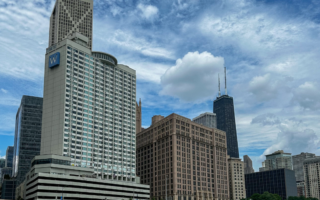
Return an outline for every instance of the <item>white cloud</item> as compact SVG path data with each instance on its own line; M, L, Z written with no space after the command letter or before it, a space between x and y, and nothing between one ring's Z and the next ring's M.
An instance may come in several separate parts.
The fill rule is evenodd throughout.
M313 130L305 126L302 121L294 118L290 118L282 122L278 127L279 132L272 145L264 151L263 155L260 155L261 159L264 159L264 155L272 153L278 150L283 150L286 152L292 153L294 155L304 152L320 153L318 148L320 145L320 139L318 134Z
M296 88L293 92L293 96L292 100L293 102L297 102L301 107L305 109L316 110L320 109L320 98L319 85L316 83L309 82L305 82L305 83Z
M142 17L148 20L152 20L151 21L158 17L158 13L159 11L157 7L152 5L145 5L140 3L137 7L140 12Z
M137 51L142 54L146 56L163 58L168 59L173 59L174 57L174 53L170 50L168 50L153 42L146 41L144 38L140 37L136 37L127 32L121 31L122 30L118 30L114 31L112 36L110 39L111 42L119 47L126 49L130 51Z
M260 115L252 119L251 124L260 124L264 126L271 125L271 126L273 125L277 125L281 123L278 117L275 115L271 113L267 113L267 114Z
M221 57L215 57L210 53L206 52L200 53L196 51L187 53L183 58L176 61L176 65L169 68L161 78L161 84L163 88L160 94L165 95L169 95L180 99L187 102L202 102L209 99L213 97L214 93L216 90L218 84L217 81L218 73L223 71L224 63L224 59Z
M8 91L2 88L1 87L1 91L4 93L7 93Z

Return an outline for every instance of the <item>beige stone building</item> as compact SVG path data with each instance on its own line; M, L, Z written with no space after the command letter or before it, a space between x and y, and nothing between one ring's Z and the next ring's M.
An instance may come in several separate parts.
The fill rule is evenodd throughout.
M228 167L229 179L230 199L233 200L237 200L241 199L246 198L246 194L244 170L244 163L241 159L232 157L228 159Z
M137 176L140 176L141 183L150 185L150 198L154 197L158 199L165 199L166 193L167 192L168 199L176 200L221 199L229 199L229 192L226 137L226 132L213 128L209 128L193 122L189 119L176 114L172 114L166 117L158 116L153 117L151 126L137 134Z
M304 162L303 170L304 170L305 190L306 198L311 197L315 198L320 199L320 173L319 175L320 167L320 157L316 157L314 158L306 159Z

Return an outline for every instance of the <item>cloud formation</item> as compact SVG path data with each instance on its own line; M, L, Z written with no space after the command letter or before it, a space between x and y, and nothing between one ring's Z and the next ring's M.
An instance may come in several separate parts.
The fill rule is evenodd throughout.
M271 113L266 113L268 114L263 114L256 117L252 119L251 124L260 124L264 126L266 126L271 125L269 126L277 125L281 123L278 117L275 115Z
M169 95L180 99L186 102L202 102L212 98L218 84L216 80L218 73L223 71L224 63L224 59L221 57L216 57L208 52L204 52L200 53L197 51L187 53L183 58L176 61L176 65L169 68L164 74L161 78L161 84L163 88L160 94L165 95Z
M301 85L293 91L293 96L292 101L298 103L302 108L312 110L319 110L320 108L320 99L319 84L310 82L305 82L305 83Z
M155 19L158 15L159 10L158 9L156 6L150 5L146 5L139 3L141 4L138 4L137 8L138 8L141 14L141 16L147 20L151 20L151 21Z

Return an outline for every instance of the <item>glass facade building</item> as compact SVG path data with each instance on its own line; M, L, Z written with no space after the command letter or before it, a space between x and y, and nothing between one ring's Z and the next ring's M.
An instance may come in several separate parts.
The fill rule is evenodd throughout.
M265 165L265 170L270 170L275 169L286 168L292 170L292 160L291 153L284 153L283 150L279 150L271 154L267 155L266 156L266 160L264 161Z
M4 168L5 166L5 159L0 159L0 168Z
M8 146L6 152L6 158L5 167L11 167L13 166L13 162L14 148L13 146Z
M228 155L230 155L230 157L239 158L239 154L237 136L235 117L234 108L233 98L227 95L222 95L215 100L213 104L213 112L216 113L217 121L217 128L226 132L227 138L227 143Z
M23 96L21 102L20 106L17 112L15 129L14 148L13 170L12 176L16 178L18 186L25 178L26 173L29 171L31 165L31 161L36 155L40 155L41 135L41 127L42 113L43 99L39 97L27 96Z
M12 179L10 180L3 180L2 184L1 187L2 185L1 192L1 199L15 199L15 192L16 184L16 180Z
M282 168L284 169L279 169L266 171L247 174L245 174L245 178L246 192L247 198L250 198L253 194L257 193L262 194L266 191L270 193L277 194L284 200L291 196L297 196L297 187L296 182L295 175L293 170L286 169Z

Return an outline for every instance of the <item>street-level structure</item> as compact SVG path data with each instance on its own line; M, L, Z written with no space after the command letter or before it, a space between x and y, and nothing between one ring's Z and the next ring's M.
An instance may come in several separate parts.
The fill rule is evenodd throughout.
M249 197L256 193L262 194L267 191L268 192L273 194L277 194L284 200L288 199L288 197L293 196L297 196L297 190L295 177L294 172L295 171L287 169L285 168L281 168L283 169L278 169L265 171L261 172L257 172L249 174L245 174L246 196Z
M230 200L244 199L246 198L246 194L245 179L244 162L239 158L235 158L229 157L228 160L228 166L229 180Z
M150 127L137 134L137 174L141 179L141 183L150 185L151 198L164 199L167 195L168 199L177 200L181 200L186 199L190 200L211 199L229 199L229 192L227 156L226 136L226 132L213 128L209 128L191 121L192 120L176 114L172 114L166 117L160 116L154 116Z
M41 155L35 157L32 161L32 166L29 173L27 175L24 184L25 191L23 194L23 199L29 200L34 199L57 199L89 199L94 200L117 199L150 199L149 185L144 185L134 182L129 182L114 180L110 180L99 177L97 175L92 168L77 167L73 165L70 158L62 156L52 155ZM139 183L139 178L135 180Z

